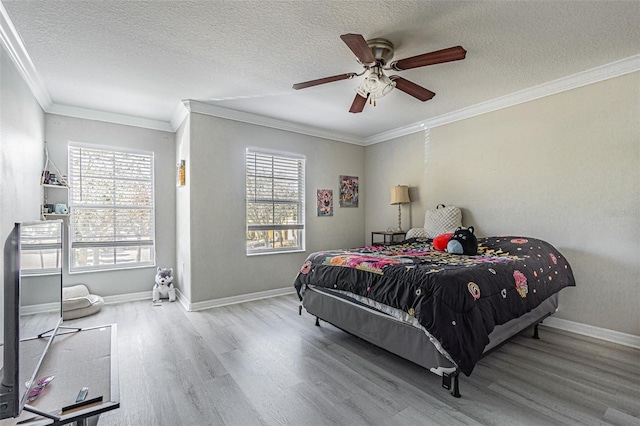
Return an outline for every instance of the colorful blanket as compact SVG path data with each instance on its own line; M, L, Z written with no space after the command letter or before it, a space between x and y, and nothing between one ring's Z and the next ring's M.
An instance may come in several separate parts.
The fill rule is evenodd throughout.
M496 325L503 324L530 311L550 296L567 286L576 286L570 263L550 244L541 240L525 237L502 236L478 239L479 247L477 256L455 255L435 250L430 239L411 239L394 246L375 246L356 249L323 251L311 254L304 263L294 283L300 299L304 296L305 285L314 285L351 293L406 312L439 341L442 347L463 372L469 376L489 341L488 336Z

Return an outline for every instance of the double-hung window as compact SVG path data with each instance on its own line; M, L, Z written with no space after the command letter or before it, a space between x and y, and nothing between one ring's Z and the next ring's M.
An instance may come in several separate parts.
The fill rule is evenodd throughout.
M119 269L150 266L155 266L155 216L154 193L154 156L152 152L147 152L75 143L69 143L68 152L69 170L70 238L70 272L76 272Z
M50 221L22 223L20 229L20 272L22 276L61 274L62 264L62 220Z
M277 154L247 149L246 154L246 251L247 255L269 253L299 251L304 250L304 179L305 161L304 157L282 154Z

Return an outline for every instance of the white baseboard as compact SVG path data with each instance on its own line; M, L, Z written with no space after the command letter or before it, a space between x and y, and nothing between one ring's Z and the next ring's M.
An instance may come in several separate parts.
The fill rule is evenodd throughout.
M241 295L193 303L187 303L186 307L187 311L196 311L218 307L234 304L242 303L250 301L263 299L273 297L289 294L293 294L295 290L292 286L283 288ZM185 302L181 302L185 307Z
M196 311L245 302L296 293L292 286L283 288L229 297L194 303L190 303L178 289L176 289L176 300L187 312ZM111 304L135 301L140 300L152 300L152 291L146 291L144 292L131 293L109 296L104 296L105 304ZM60 305L56 303L48 303L46 304L30 305L23 307L20 313L24 315L48 312L53 312L58 310Z
M189 305L190 303L177 287L176 290L176 301L179 302L182 307L187 311L189 311Z
M544 320L544 325L551 327L587 336L634 348L640 350L640 336L625 333L550 316ZM267 298L290 294L296 291L291 287L283 288L205 301L193 303L189 302L177 288L176 291L176 299L183 306L185 310L191 312ZM132 293L104 297L106 304L119 303L140 300L152 300L152 291L144 292ZM47 304L25 306L21 314L31 314L55 311L59 308L58 304L51 303Z
M143 300L147 299L151 301L152 297L152 291L145 291L143 292L123 294L119 295L107 296L103 297L105 304L109 304L127 302L139 300Z
M543 324L547 326L587 336L638 349L640 349L640 336L620 332L576 322L554 317L549 317L544 320Z
M43 313L56 312L60 311L60 303L45 303L47 304L30 305L22 306L20 310L20 315L27 315Z

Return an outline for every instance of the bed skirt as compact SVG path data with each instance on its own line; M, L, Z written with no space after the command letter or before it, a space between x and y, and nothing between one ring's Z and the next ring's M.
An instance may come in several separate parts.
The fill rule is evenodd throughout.
M337 295L333 295L326 288L316 289L312 286L308 286L303 297L303 306L309 313L345 331L399 356L428 369L451 369L457 366L438 350L439 343L429 336L422 330L399 320L392 316L364 305ZM502 325L496 326L489 336L490 342L484 349L485 354L527 328L537 324L557 310L558 304L558 293L555 293L531 311Z

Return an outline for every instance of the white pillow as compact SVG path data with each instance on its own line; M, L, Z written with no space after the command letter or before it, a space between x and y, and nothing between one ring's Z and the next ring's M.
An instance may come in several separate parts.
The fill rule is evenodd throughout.
M411 228L407 233L405 237L406 239L415 238L426 238L426 236L424 228Z
M435 209L425 211L425 221L424 228L426 238L434 238L443 233L454 232L457 228L462 226L462 215L461 210L457 207L440 204Z

